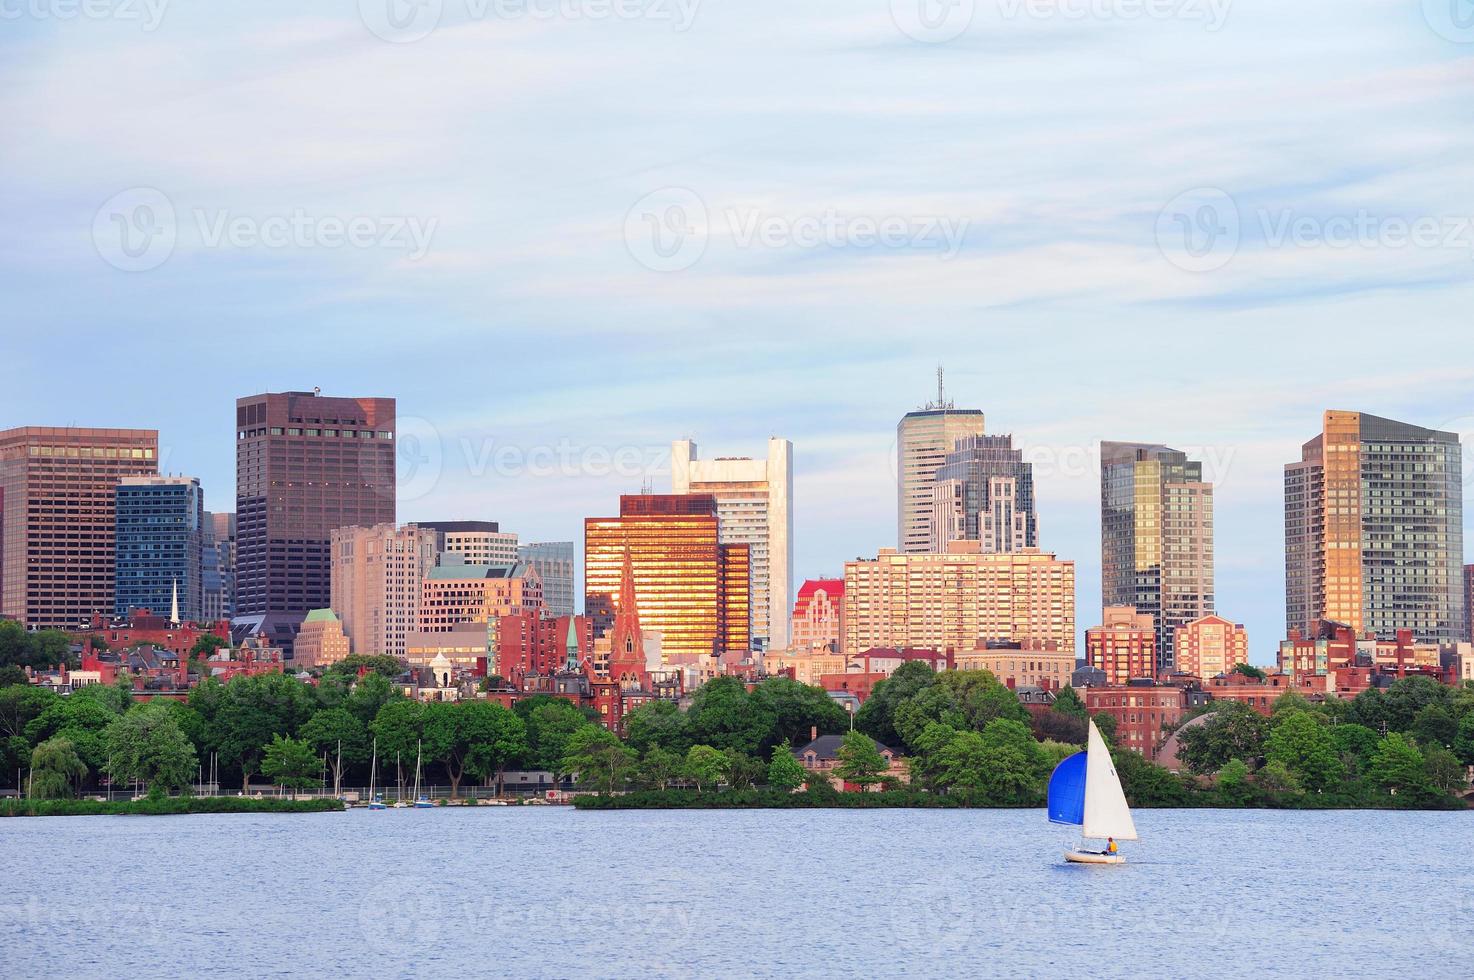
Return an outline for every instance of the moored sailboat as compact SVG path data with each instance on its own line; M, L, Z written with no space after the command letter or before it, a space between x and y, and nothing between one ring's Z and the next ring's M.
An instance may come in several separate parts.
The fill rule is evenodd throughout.
M371 766L368 809L373 810L382 810L387 808L381 794L376 792L377 763L377 739L375 738L373 745L373 754Z
M1138 839L1131 813L1108 747L1094 723L1090 720L1087 749L1064 760L1055 768L1048 785L1048 817L1051 823L1081 826L1084 839L1112 842ZM1065 852L1067 862L1087 864L1124 864L1126 858L1110 848L1098 852L1082 849Z

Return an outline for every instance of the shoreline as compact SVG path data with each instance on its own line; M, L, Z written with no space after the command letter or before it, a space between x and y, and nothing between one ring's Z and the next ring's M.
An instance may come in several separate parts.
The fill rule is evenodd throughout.
M299 814L343 811L346 807L340 800L328 798L301 799L221 797L166 797L159 799L101 801L86 799L42 800L0 800L0 819L12 817L83 816L167 816L201 814Z

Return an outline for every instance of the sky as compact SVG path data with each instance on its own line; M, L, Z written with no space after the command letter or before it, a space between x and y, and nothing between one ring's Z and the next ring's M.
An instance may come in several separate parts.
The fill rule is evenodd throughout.
M1474 98L1474 0L618 0L0 0L0 423L157 427L164 470L200 475L211 510L233 505L233 399L271 389L398 398L401 519L495 519L527 540L580 540L582 518L616 513L618 493L669 488L669 440L693 437L704 455L758 455L771 434L794 441L797 578L829 575L895 541L895 424L933 394L940 363L952 401L985 411L988 432L1013 434L1036 464L1042 545L1077 563L1079 628L1099 616L1098 441L1158 441L1196 454L1217 486L1217 608L1249 628L1253 661L1269 662L1284 631L1281 472L1331 408L1363 411L1474 436Z

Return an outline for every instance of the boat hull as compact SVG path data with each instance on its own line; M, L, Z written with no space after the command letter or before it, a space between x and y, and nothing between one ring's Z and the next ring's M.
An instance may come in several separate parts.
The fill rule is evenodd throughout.
M1113 855L1074 851L1066 851L1065 856L1066 862L1082 864L1116 865L1125 864L1125 857L1119 854Z

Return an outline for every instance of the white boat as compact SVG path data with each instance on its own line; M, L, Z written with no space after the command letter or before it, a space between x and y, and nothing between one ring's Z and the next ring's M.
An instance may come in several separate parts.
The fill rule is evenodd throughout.
M1123 855L1111 852L1114 842L1138 840L1138 834L1108 747L1094 723L1089 721L1087 750L1071 756L1060 763L1050 778L1048 789L1048 815L1050 822L1081 827L1084 839L1108 842L1107 848L1097 851L1083 848L1067 851L1064 858L1071 863L1116 865L1126 863Z
M422 795L420 787L421 781L421 744L417 746L417 754L414 789L414 798L413 808L431 808L434 806L433 802L426 797Z

